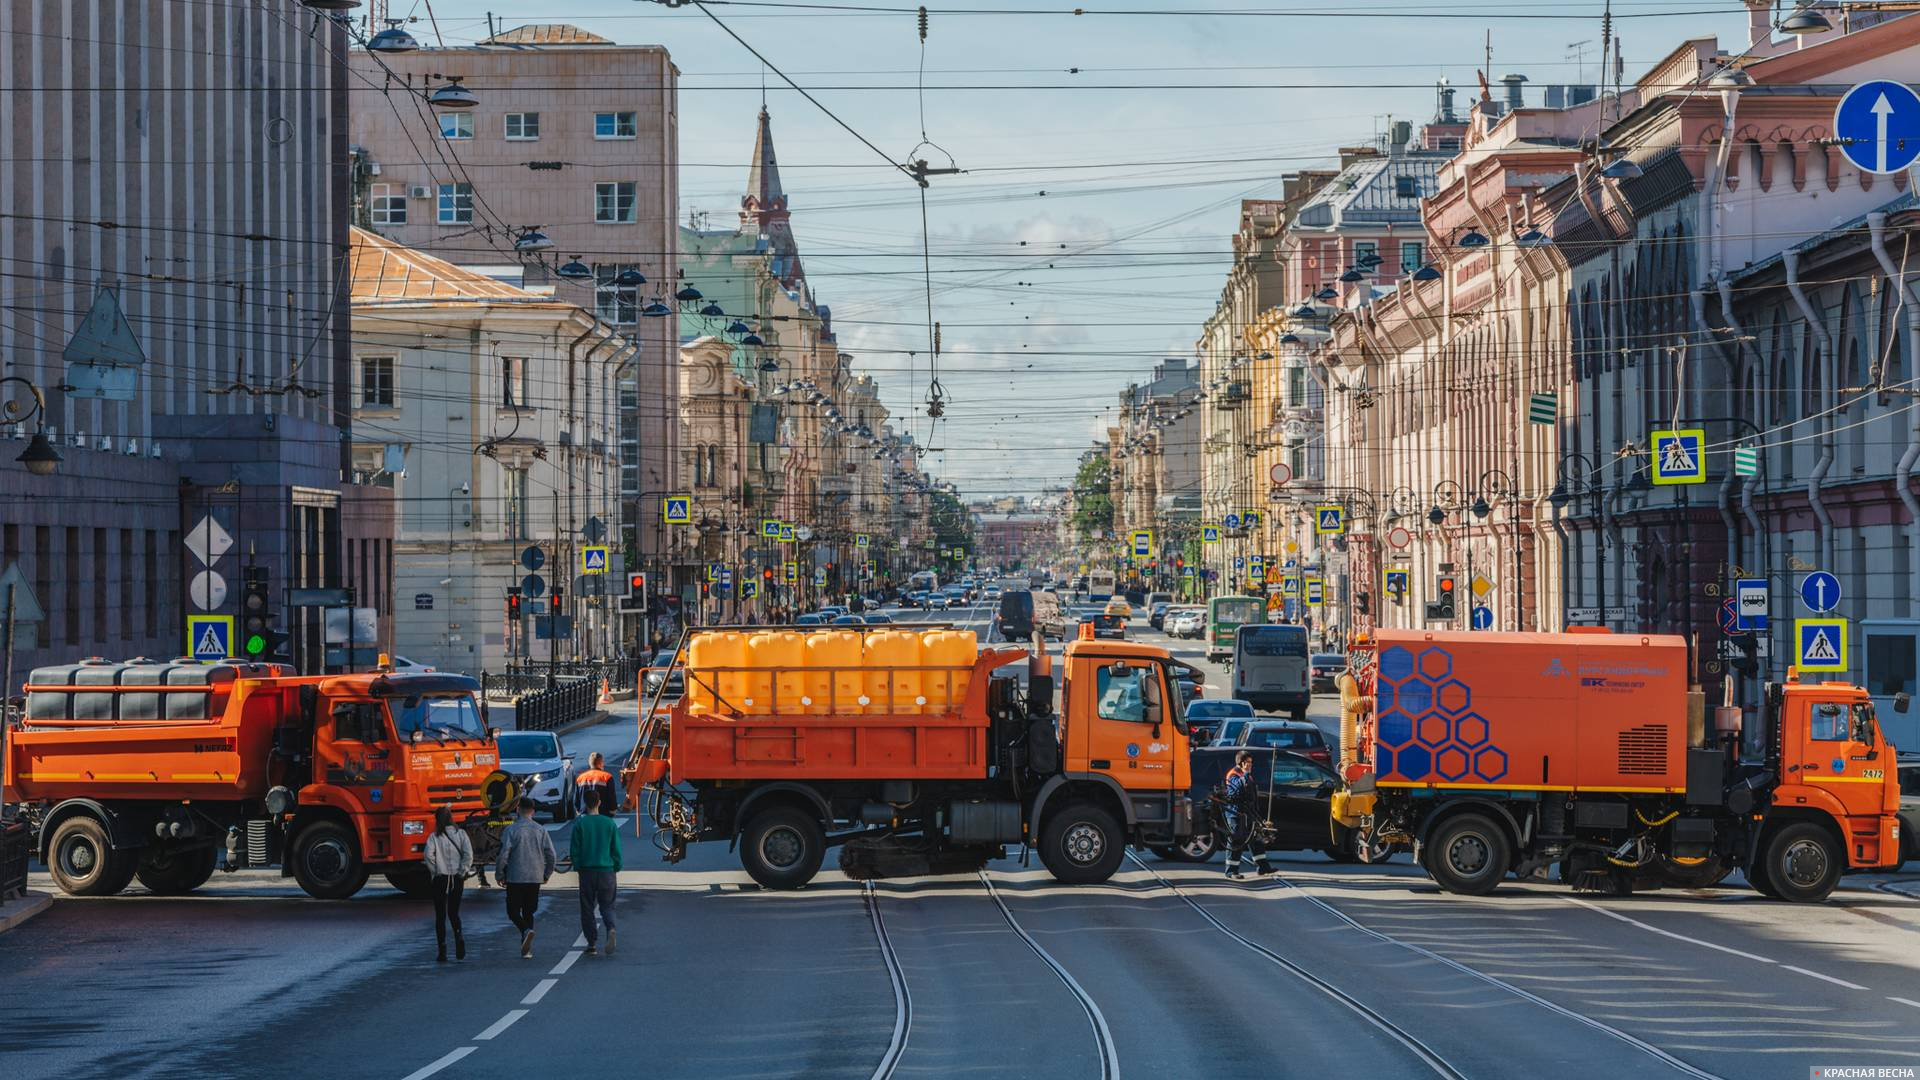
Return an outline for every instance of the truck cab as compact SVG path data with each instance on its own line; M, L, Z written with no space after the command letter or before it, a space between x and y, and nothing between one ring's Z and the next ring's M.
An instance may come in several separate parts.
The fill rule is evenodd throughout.
M1790 673L1787 682L1771 684L1766 689L1764 768L1776 777L1760 838L1755 886L1773 895L1790 895L1814 889L1829 891L1842 872L1898 865L1901 860L1898 810L1899 792L1894 746L1886 739L1867 689L1840 682L1802 683Z
M1101 777L1127 802L1123 809L1131 825L1160 843L1189 832L1191 816L1183 798L1189 785L1188 734L1172 659L1162 647L1083 638L1067 646L1061 721L1063 779Z

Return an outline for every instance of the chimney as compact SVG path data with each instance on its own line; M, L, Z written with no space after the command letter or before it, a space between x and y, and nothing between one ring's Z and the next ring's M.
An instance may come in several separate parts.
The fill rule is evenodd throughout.
M1598 90L1592 85L1575 85L1567 88L1567 107L1573 107L1595 100Z
M1407 121L1394 121L1390 128L1390 156L1398 158L1404 155L1412 137L1412 124Z
M1770 42L1772 34L1771 9L1773 5L1770 0L1746 0L1749 16L1749 49Z
M1509 74L1502 77L1500 81L1506 88L1506 111L1511 112L1524 107L1523 94L1523 86L1528 80L1526 76L1518 74Z
M1448 84L1447 80L1443 79L1436 85L1436 112L1432 122L1438 124L1453 124L1458 122L1454 101L1456 91Z
M1556 110L1564 108L1566 104L1566 88L1560 85L1554 84L1545 87L1544 100L1544 105L1547 109Z

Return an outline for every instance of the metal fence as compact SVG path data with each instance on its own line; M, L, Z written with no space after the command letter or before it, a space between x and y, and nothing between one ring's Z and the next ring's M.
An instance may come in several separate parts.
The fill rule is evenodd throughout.
M25 822L7 822L0 825L0 905L10 898L24 895L27 885L28 862L32 850L31 831Z
M554 685L522 695L515 702L516 728L520 730L552 730L590 715L597 707L599 688L596 682L583 678L561 677Z
M481 678L483 698L493 701L512 701L525 694L545 689L551 684L546 672L531 672L520 670L510 670L503 673L483 672Z
M579 660L544 663L537 660L510 662L505 675L517 678L538 678L543 680L549 675L588 678L597 688L604 678L614 691L637 689L640 670L644 667L643 659L636 657L623 657L603 660Z

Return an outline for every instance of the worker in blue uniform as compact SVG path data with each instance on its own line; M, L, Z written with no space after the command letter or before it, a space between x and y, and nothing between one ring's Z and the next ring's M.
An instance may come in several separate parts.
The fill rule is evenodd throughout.
M1244 748L1236 755L1235 764L1226 774L1222 804L1226 819L1228 836L1226 874L1229 879L1242 879L1241 865L1242 853L1250 848L1258 875L1265 876L1274 873L1275 869L1268 860L1264 840L1254 826L1258 816L1258 783L1254 768L1254 755Z

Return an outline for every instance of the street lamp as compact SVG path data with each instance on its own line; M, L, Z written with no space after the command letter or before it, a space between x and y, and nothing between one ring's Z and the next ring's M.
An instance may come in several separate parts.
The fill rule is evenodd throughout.
M0 377L0 387L12 383L20 384L32 400L28 402L9 397L0 400L0 415L8 423L20 423L37 415L40 419L26 449L17 459L31 475L46 476L55 472L62 460L44 431L45 402L42 390L29 379L17 376Z

